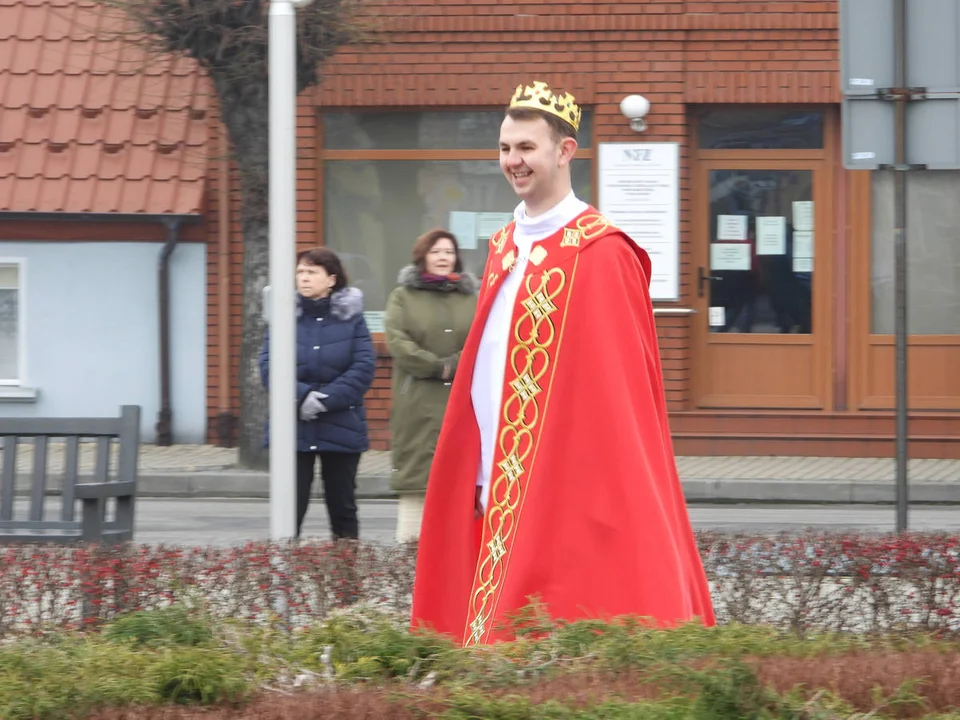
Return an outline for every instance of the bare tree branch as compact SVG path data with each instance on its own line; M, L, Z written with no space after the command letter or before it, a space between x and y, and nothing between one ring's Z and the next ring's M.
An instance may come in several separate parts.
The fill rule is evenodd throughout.
M242 198L240 218L244 235L243 294L243 332L240 363L240 461L248 466L266 467L267 459L263 444L267 407L266 396L260 385L257 358L263 331L259 297L268 277L268 183L269 175L268 34L269 0L99 0L101 5L120 12L125 20L114 27L113 33L153 54L193 58L208 76L219 103L221 117L228 133L239 173ZM324 63L343 45L371 40L377 36L377 19L365 11L369 0L317 0L297 10L297 92L319 84Z

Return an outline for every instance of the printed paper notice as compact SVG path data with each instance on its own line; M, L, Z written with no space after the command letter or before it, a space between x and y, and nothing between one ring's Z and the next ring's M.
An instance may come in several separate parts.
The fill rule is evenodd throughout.
M477 234L478 238L486 242L498 231L513 220L513 213L489 212L482 212L477 214Z
M743 241L747 240L748 219L747 215L719 215L717 219L717 241Z
M449 214L449 230L456 237L461 250L477 249L478 231L477 213L473 212L457 211L451 211Z
M786 218L782 216L762 216L756 218L756 251L758 255L784 255L786 251Z
M743 271L750 270L751 262L750 250L751 246L745 243L712 243L710 247L710 270L724 270Z
M722 306L714 306L709 308L708 315L708 322L710 327L721 327L725 325L725 308Z
M801 258L793 257L793 271L796 273L809 273L813 271L813 257L805 258Z
M384 332L384 325L385 311L367 311L363 313L369 332L374 333L380 333Z
M653 300L671 301L679 299L679 146L675 143L613 143L599 143L598 154L598 210L649 254L652 265L650 295Z
M795 259L800 258L811 258L814 256L813 249L814 236L813 232L802 232L798 231L793 233L793 256Z
M814 205L813 201L795 201L792 203L793 225L795 231L814 231Z

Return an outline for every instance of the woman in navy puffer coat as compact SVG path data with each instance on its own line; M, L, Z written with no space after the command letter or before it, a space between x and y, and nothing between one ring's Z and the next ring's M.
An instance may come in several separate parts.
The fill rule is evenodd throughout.
M315 460L319 456L326 503L334 539L359 537L359 528L355 495L356 474L361 454L369 448L366 417L363 399L374 378L375 355L371 338L363 316L363 298L360 290L347 287L347 278L338 256L328 248L316 248L299 254L297 266L297 401L298 405L297 472L297 538L300 534L313 480ZM260 356L261 377L265 387L269 387L269 337L265 337Z

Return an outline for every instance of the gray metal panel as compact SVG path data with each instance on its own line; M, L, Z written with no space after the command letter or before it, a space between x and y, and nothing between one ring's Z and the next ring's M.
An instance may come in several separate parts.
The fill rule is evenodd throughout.
M891 87L894 83L894 0L840 0L841 87L843 94L856 95L868 95L883 87Z
M912 102L907 106L906 117L906 143L908 164L923 164L932 170L951 170L960 168L960 101L953 99L939 99Z
M893 103L877 100L844 98L842 105L842 138L844 167L849 170L872 170L883 164L890 164L894 162L895 115Z
M958 52L958 38L960 34L960 0L908 0L906 4L907 22L907 55L906 59L907 85L913 87L926 87L928 92L956 92L960 87L960 56ZM888 49L892 61L893 53L891 44Z
M951 170L960 169L960 100L951 98L922 100L908 103L906 113L906 131L907 165L926 165L928 169ZM850 170L871 170L894 163L895 113L894 102L862 98L844 98L842 108L843 167Z

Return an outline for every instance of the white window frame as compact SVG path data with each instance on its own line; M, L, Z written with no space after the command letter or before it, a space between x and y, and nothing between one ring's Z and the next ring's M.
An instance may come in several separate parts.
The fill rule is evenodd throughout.
M26 270L27 262L25 257L6 257L0 256L0 266L17 266L18 320L18 378L0 378L0 387L27 387L26 362L27 358L26 337Z

